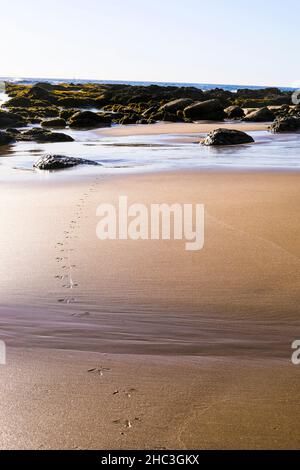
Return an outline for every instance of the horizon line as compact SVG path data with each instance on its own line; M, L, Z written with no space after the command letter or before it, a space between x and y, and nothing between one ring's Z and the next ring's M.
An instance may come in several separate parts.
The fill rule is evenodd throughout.
M60 80L83 81L89 81L93 84L93 81L104 82L116 82L124 83L129 82L138 83L161 84L166 83L182 85L206 85L227 86L248 87L275 88L284 88L297 89L296 87L285 85L263 85L249 84L225 83L193 82L171 81L133 80L119 79L88 78L71 77L48 77L26 76L7 76L3 77L0 77L0 79L7 79L20 80L39 79L47 81L48 80Z

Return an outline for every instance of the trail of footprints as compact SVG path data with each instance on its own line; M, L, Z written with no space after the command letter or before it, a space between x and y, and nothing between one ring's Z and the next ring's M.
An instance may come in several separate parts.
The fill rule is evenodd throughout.
M73 304L77 302L76 296L73 295L73 291L80 286L75 279L76 275L75 274L77 267L72 261L72 254L75 250L72 246L73 241L79 238L78 233L82 220L87 218L88 216L83 213L90 194L96 190L101 178L97 176L95 179L79 199L76 205L74 216L70 221L63 233L62 240L56 243L55 247L57 252L55 259L60 269L58 273L55 275L55 279L61 283L60 287L64 290L72 291L72 296L70 293L57 299L57 302L67 304ZM71 315L75 316L85 316L89 314L89 312L80 312Z
M55 275L55 279L60 282L60 286L63 290L67 290L73 293L79 286L75 279L75 273L77 268L76 264L72 263L72 253L75 251L72 244L74 240L79 238L78 232L82 221L88 217L84 214L86 205L90 194L97 190L97 186L101 180L97 176L96 179L79 199L76 205L76 211L67 228L64 230L62 240L56 243L55 247L57 252L55 259L59 267L59 272ZM120 428L120 434L124 436L124 431L132 428L134 424L141 420L138 416L131 419L119 419L113 420L113 424ZM127 389L118 389L113 392L113 396L128 400L138 391L134 388ZM76 295L69 294L58 298L56 302L67 304L73 304L77 302ZM87 370L87 372L95 374L101 378L111 369L101 366ZM85 317L91 314L87 311L71 313L71 316L78 317Z
M140 417L136 416L132 418L123 419L125 418L113 419L112 423L117 426L120 431L120 435L124 435L126 430L133 428L135 424L141 421ZM117 399L118 397L123 400L127 400L132 398L139 391L134 387L127 389L117 389L113 391L112 395ZM92 368L87 370L88 373L97 374L101 379L107 373L111 371L111 369L103 366ZM124 404L124 410L126 410L125 402Z

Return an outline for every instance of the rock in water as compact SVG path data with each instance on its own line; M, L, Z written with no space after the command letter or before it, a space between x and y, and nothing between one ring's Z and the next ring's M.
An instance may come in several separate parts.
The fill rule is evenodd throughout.
M72 116L69 120L69 127L81 129L88 128L94 128L107 126L111 126L111 120L106 116L101 115L90 111L79 111Z
M20 141L34 141L39 143L56 142L71 142L75 140L72 137L63 133L53 132L45 129L37 128L33 128L21 133L16 136L16 139Z
M266 122L273 121L275 117L274 113L266 107L264 107L250 113L245 116L244 121L249 122Z
M38 100L44 100L48 101L49 99L49 92L43 87L39 86L41 85L35 84L28 90L27 95L30 99L31 98Z
M34 169L35 168L42 170L53 170L69 168L80 165L101 165L97 162L80 158L76 158L59 155L46 154L39 159L34 165Z
M210 146L233 145L252 143L254 142L254 139L249 135L244 132L236 130L228 129L224 129L220 128L215 130L208 134L203 143L203 145Z
M300 130L300 118L296 117L281 117L283 118L278 118L274 121L270 127L270 130L275 133L292 132L299 132Z
M221 102L217 99L212 99L206 101L194 103L184 109L184 117L188 119L199 120L223 120L225 116L224 110Z
M13 136L5 132L1 131L0 132L0 145L7 145L13 142L14 140Z
M41 123L42 128L43 127L56 128L62 128L66 127L66 121L62 118L53 118L45 120L44 119Z
M20 115L6 111L2 110L0 110L0 128L19 127L27 126L25 121Z

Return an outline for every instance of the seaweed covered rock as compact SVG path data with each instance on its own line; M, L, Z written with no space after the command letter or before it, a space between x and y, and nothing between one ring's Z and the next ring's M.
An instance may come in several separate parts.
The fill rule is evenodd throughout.
M92 99L83 97L81 96L57 96L55 97L56 99L55 104L60 107L67 108L88 108L93 107L94 104Z
M49 91L44 88L46 87L42 87L38 85L40 84L34 84L27 92L27 97L28 97L35 100L39 100L44 101L42 100L49 101L50 97Z
M41 157L34 165L34 168L41 170L54 170L70 168L76 166L85 164L86 165L99 165L99 163L94 161L80 158L69 157L60 155L46 154Z
M237 145L242 144L253 143L254 139L249 135L244 132L236 130L219 128L209 133L205 139L202 144L206 146L212 146L233 145Z
M5 102L5 107L10 110L13 108L46 108L50 106L53 106L53 102L51 102L44 100L33 99L26 96L17 97L19 96L12 98Z
M300 130L300 117L291 116L289 117L280 117L275 120L270 127L270 130L275 133L294 132L299 132Z
M39 143L58 142L71 142L75 140L72 137L63 133L53 132L45 129L37 128L33 128L21 133L16 136L16 139L20 141L34 141Z
M22 132L20 130L13 128L8 128L7 130L6 128L6 133L14 137L17 135L18 135Z
M59 112L58 108L50 106L51 107L43 108L14 108L10 111L13 111L18 114L18 115L25 123L38 123L43 120L49 118L53 117L57 117ZM20 127L22 126L17 126Z
M9 109L14 108L26 108L32 106L32 102L31 101L28 97L20 96L21 97L17 96L18 97L14 97L5 102L5 107Z
M72 108L68 109L64 109L59 112L59 117L67 121L75 114L80 111L77 109Z
M26 123L23 117L17 114L2 110L0 110L0 128L4 129L10 127L21 127L26 126Z
M5 145L7 145L13 142L14 140L14 139L13 135L7 132L0 131L0 146Z
M41 121L41 125L42 127L51 128L62 128L66 127L66 121L62 118L53 118L49 119Z
M282 91L278 88L252 89L243 89L233 92L219 88L204 91L194 86L185 87L181 86L142 85L87 83L83 84L61 83L52 84L43 82L38 82L34 85L5 82L5 89L10 98L26 98L31 101L47 102L49 104L57 104L63 107L71 107L75 108L90 107L102 108L107 105L111 106L115 104L122 105L145 103L150 106L155 105L161 106L166 104L172 106L168 111L175 112L179 109L172 108L178 106L174 102L178 100L187 99L197 102L201 102L213 99L219 99L224 108L235 104L243 107L246 100L257 104L249 107L257 107L270 105L287 104L291 102L291 92ZM27 105L31 106L28 100Z
M95 128L108 126L112 125L110 119L106 116L89 111L79 111L72 116L69 120L69 126L73 128Z
M194 103L184 109L184 117L189 119L196 120L223 120L225 116L224 110L221 102L217 99L211 99L211 100L200 102Z
M244 121L249 122L269 122L274 120L275 116L274 112L270 110L266 107L256 110L251 112L244 117Z
M119 124L126 125L131 124L135 124L140 120L140 116L136 114L132 113L134 114L128 114L124 116L120 119L118 120Z
M289 104L291 101L291 92L286 92L281 90L277 88L273 88L251 89L243 88L245 89L240 89L235 93L236 98L234 103L244 108L263 108L269 106L279 106L285 104Z

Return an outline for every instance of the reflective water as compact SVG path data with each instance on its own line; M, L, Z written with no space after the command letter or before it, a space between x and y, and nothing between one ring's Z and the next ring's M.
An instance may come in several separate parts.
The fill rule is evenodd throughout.
M54 173L57 177L63 177L94 173L117 173L202 168L221 168L268 169L300 169L300 134L274 135L268 132L250 132L256 143L252 145L247 145L224 147L206 147L199 145L199 140L203 138L203 134L180 135L138 136L102 136L92 131L78 131L64 130L75 138L75 142L69 143L61 143L39 144L32 142L17 143L0 149L0 179L9 177L20 178L42 178L46 173L33 170L33 165L43 153L52 153L91 159L99 162L102 166L97 167L83 166Z

